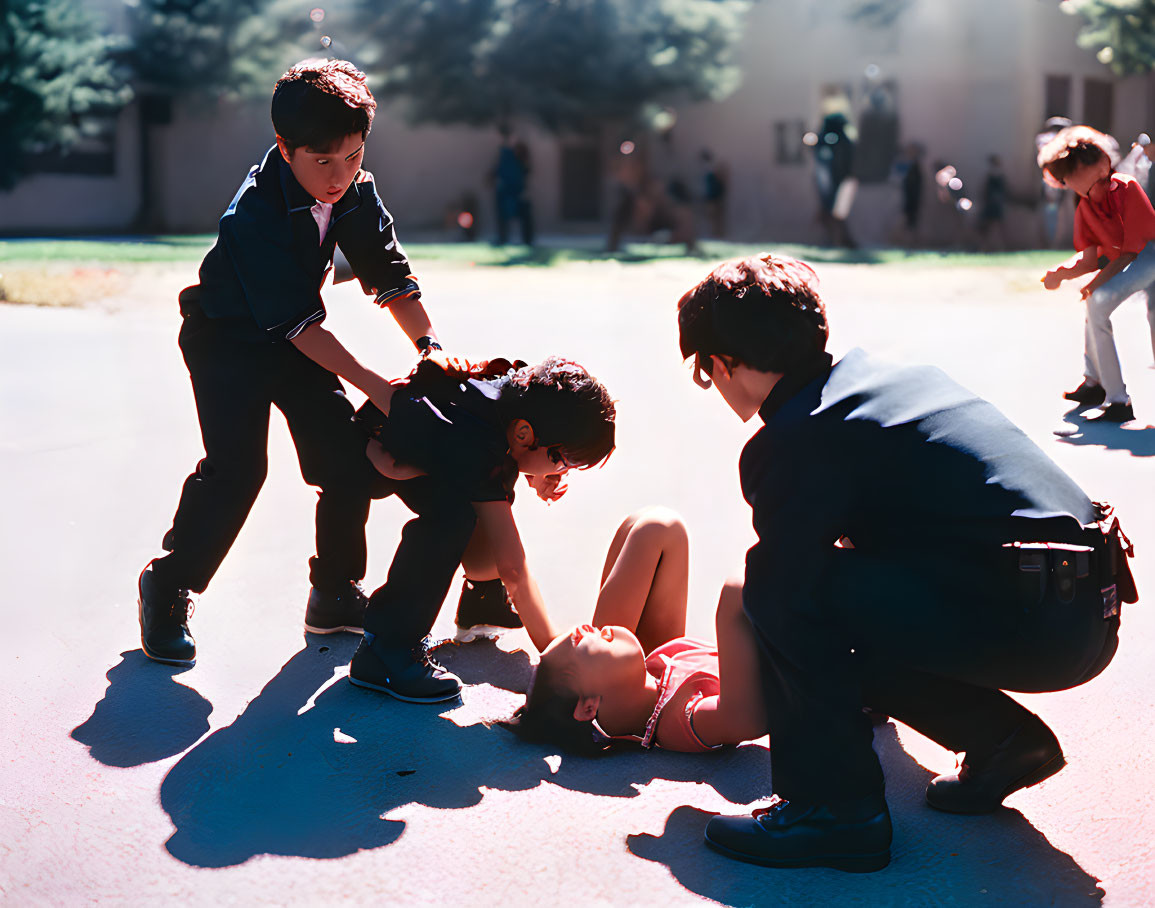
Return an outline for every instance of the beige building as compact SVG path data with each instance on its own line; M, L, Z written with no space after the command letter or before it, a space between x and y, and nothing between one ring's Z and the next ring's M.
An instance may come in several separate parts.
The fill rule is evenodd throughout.
M1112 132L1125 149L1139 132L1155 127L1155 82L1149 77L1118 78L1074 42L1081 20L1042 0L912 0L892 26L853 25L844 15L848 0L761 0L751 11L741 52L743 84L727 101L671 108L673 125L663 136L627 134L607 127L600 136L559 138L522 128L532 154L531 190L539 231L552 235L604 231L615 199L613 176L621 160L620 143L631 140L662 182L679 176L695 194L703 183L699 153L706 147L729 168L728 235L738 240L818 241L811 157L802 136L818 126L824 97L842 93L863 134L858 151L864 177L849 221L862 243L885 244L898 219L899 189L887 176L890 151L913 140L925 148L924 230L936 244L954 243L978 210L967 216L936 202L932 182L934 162L951 163L977 205L990 154L1000 155L1014 197L1026 204L1039 192L1033 138L1045 117L1062 114ZM400 105L383 102L365 159L405 236L451 229L452 217L469 195L478 200L481 237L492 235L492 202L486 178L497 148L496 131L408 126ZM249 165L256 162L273 141L266 105L222 105L210 112L177 108L170 124L155 128L150 162L166 230L211 231ZM106 150L84 158L90 174L42 173L30 177L0 199L0 232L10 234L125 232L139 211L140 104L123 110ZM1007 215L1011 245L1038 245L1034 212L1018 204Z

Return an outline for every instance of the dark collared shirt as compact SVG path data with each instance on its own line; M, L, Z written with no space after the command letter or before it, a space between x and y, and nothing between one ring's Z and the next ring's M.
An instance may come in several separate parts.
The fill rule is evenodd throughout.
M836 539L847 535L859 551L898 558L913 557L929 548L950 547L963 551L1015 541L1080 542L1082 524L1094 519L1093 506L1081 489L1037 446L994 407L932 367L888 365L854 349L832 368L816 362L806 377L783 376L759 411L766 424L749 440L739 460L743 495L751 506L758 542L748 551L745 596L748 608L755 603L801 609L819 598Z
M311 209L317 202L300 186L275 145L267 152L261 164L252 168L220 221L218 239L201 264L199 306L209 318L226 320L233 334L246 340L275 342L292 339L309 325L323 320L326 314L320 290L333 259L334 248L339 245L366 293L374 295L382 305L405 296L419 296L420 291L395 232L393 219L377 194L371 174L363 171L333 207L326 235L322 238Z

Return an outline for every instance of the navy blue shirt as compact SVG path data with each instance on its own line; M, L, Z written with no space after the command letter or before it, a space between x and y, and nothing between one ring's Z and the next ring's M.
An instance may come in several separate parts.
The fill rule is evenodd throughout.
M1077 484L992 405L963 388L935 367L887 365L856 349L831 368L829 357L801 375L784 375L758 411L766 424L749 440L739 460L743 495L751 506L758 542L747 552L745 601L801 609L816 596L837 539L847 535L857 550L902 558L939 546L965 551L1016 541L1082 542L1081 527L1095 518L1093 505Z
M247 340L273 342L292 339L309 325L323 320L326 312L319 292L333 260L335 245L340 247L366 293L375 295L380 305L408 295L419 296L419 288L395 232L393 219L376 192L372 176L364 170L333 207L326 236L322 239L311 209L317 201L301 187L275 145L266 154L261 164L253 167L220 220L218 240L201 263L199 305L209 318L226 320L235 335Z

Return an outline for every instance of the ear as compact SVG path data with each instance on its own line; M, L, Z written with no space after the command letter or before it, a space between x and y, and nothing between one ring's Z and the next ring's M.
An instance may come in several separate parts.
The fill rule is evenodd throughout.
M580 697L574 711L574 718L580 721L591 721L596 717L601 700L600 695L594 695Z
M716 354L712 354L710 358L711 359L714 371L720 368L724 371L727 379L731 379L733 375L732 365L720 356Z
M535 434L532 425L524 419L518 419L514 421L509 430L509 438L511 442L528 449L534 445L536 441Z
M283 158L287 163L291 163L291 154L285 141L280 135L276 135L276 144Z

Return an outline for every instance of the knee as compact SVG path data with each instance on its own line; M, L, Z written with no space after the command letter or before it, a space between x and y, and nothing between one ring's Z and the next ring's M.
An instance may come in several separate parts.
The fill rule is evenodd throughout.
M652 543L666 549L688 549L688 531L682 516L672 509L662 506L649 506L633 513L622 523L631 534L636 534L639 539Z
M1103 286L1093 292L1087 299L1087 308L1088 316L1095 322L1107 322L1116 305L1116 295L1110 286Z
M255 497L267 477L267 457L262 454L255 455L239 456L225 459L204 457L198 464L193 477L197 482L216 483L229 486L239 493Z
M737 616L743 614L743 592L744 584L742 578L730 578L725 581L720 592L717 610L717 624L721 624L725 621L732 620Z

